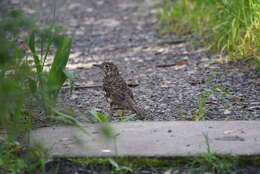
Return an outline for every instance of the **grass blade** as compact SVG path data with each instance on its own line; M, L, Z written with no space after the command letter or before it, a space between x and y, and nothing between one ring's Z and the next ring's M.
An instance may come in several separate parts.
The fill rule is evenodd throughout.
M58 93L61 88L66 80L67 80L68 76L67 77L64 71L66 64L67 64L70 52L72 41L70 38L65 37L61 37L58 41L58 45L56 53L51 67L50 71L48 75L47 85L49 90L49 95L52 99L56 100Z

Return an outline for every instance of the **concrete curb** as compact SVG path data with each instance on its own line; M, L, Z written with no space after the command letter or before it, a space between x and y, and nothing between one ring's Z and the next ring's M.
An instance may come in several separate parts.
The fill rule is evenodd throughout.
M212 151L222 154L231 153L229 154L246 156L251 155L260 155L260 121L202 121L198 122L186 121L173 121L169 122L132 122L110 123L116 138L113 140L105 137L100 133L102 125L96 124L90 124L84 126L90 135L85 134L77 128L66 126L60 126L43 128L33 131L31 135L31 144L39 142L55 156L60 157L89 157L122 156L162 157L182 157L193 156L198 154L207 152L207 147L204 134L208 137L209 144Z

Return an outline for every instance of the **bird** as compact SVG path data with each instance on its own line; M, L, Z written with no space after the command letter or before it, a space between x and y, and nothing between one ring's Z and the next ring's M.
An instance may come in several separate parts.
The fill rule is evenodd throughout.
M140 108L137 105L136 100L135 102L133 93L125 81L120 74L118 68L114 63L110 62L104 62L100 64L94 64L94 66L99 67L104 73L105 74L103 80L103 89L105 92L105 97L107 101L110 105L109 114L112 115L114 105L122 109L130 110L136 113L138 118L140 119L144 119L144 115Z

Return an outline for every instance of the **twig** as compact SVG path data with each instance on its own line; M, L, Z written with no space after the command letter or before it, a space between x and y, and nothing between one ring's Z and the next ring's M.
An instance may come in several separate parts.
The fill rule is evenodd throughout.
M102 85L100 84L94 84L90 85L78 86L74 86L75 91L76 90L80 89L93 88L102 88ZM127 85L130 87L136 87L140 85L136 83L135 83L128 83ZM61 88L65 90L70 89L70 86L64 86L65 87Z

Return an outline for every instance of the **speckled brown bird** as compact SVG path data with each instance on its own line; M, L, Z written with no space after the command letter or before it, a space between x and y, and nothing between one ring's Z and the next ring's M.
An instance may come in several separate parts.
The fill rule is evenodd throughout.
M134 96L131 90L128 86L124 79L122 78L116 65L110 62L104 62L101 64L97 64L93 65L96 66L102 69L105 75L103 81L103 89L105 92L105 97L110 104L110 115L112 115L112 111L114 106L116 106L120 108L130 110L136 113L139 119L143 118L144 117L143 112L141 112L136 103L134 99Z

